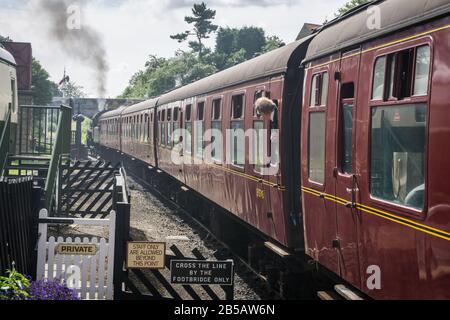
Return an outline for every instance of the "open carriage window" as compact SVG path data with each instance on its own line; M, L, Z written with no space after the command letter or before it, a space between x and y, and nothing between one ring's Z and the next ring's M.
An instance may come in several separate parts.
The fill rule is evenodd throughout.
M186 121L191 121L192 108L192 104L191 106L190 104L186 106L186 113L185 111L186 117Z
M429 45L425 45L405 50L380 57L376 60L373 79L372 96L372 100L402 100L414 96L422 96L428 94L429 80L431 57L431 50Z
M221 118L221 106L222 100L220 99L215 99L212 104L213 111L212 114L212 120L220 120Z
M328 85L329 81L328 72L322 72L324 73L315 74L312 79L311 89L310 96L310 106L314 107L315 106L325 106L327 102L328 92Z
M196 133L196 156L202 158L203 156L204 143L203 139L204 131L204 122L203 124L204 116L204 112L205 102L199 102L197 106L197 113L196 130L195 135Z
M222 116L221 113L222 99L214 99L212 105L212 120L211 127L212 131L211 136L211 158L220 164L222 161L222 152L223 147L222 136L222 124L221 120Z
M239 95L233 96L232 101L232 119L242 119L244 115L244 97L246 97L242 94L243 95Z

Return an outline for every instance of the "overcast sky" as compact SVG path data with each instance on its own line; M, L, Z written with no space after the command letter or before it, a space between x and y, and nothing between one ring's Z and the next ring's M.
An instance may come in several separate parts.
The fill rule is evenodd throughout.
M149 54L154 54L165 57L171 57L178 48L186 48L170 38L171 35L188 29L183 17L190 13L190 8L195 1L185 0L79 0L72 3L80 5L82 26L89 26L98 32L103 39L106 52L106 60L109 66L106 84L106 97L115 97L123 91L132 75L142 68ZM348 0L211 0L204 2L217 11L215 23L221 26L239 27L250 25L262 27L268 35L277 35L287 43L294 41L303 24L307 22L320 24L327 19L332 19L337 9ZM61 47L49 34L46 18L38 14L39 3L46 0L0 0L0 34L21 42L32 42L33 54L49 72L53 81L58 82L62 79L64 66L73 81L84 87L86 93L91 97L98 97L95 72L90 66L65 54ZM213 38L209 42L210 47L215 43Z

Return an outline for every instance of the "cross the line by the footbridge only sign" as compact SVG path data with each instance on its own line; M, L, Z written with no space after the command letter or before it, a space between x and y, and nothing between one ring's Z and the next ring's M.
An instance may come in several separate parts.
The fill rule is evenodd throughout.
M170 268L171 274L171 284L194 285L213 285L232 286L234 283L234 264L233 260L221 261L185 260L171 260Z

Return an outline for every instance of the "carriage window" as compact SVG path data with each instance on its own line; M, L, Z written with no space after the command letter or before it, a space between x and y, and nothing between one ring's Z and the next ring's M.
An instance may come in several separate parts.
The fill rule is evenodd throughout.
M179 109L177 106L174 110L174 116L173 120L176 121L178 121L179 117Z
M388 97L390 98L394 98L395 95L394 90L395 78L395 74L396 64L395 55L391 55L390 57L389 55L389 92Z
M170 109L168 109L167 114L167 121L171 121L172 119L172 110Z
M211 155L212 159L213 159L219 162L222 162L222 152L223 146L221 128L221 121L213 121L212 124L212 128L211 143L212 141Z
M316 112L310 113L309 126L309 177L311 181L319 183L324 185L325 179L325 116L325 112Z
M242 93L242 95L233 96L232 101L232 118L235 119L242 119L244 114L244 97L245 97Z
M341 165L341 172L346 173L353 173L353 104L348 103L344 103L342 107L342 142Z
M415 50L411 49L400 52L397 56L397 70L398 74L396 76L396 82L397 90L396 95L398 99L402 99L406 97L411 97L412 74L413 62L414 51Z
M185 151L187 154L191 154L192 152L192 124L191 122L187 122L185 125L186 129L186 135L184 139L185 143Z
M261 172L264 167L264 153L265 141L264 122L262 121L255 121L254 123L253 140L253 161L254 167L256 172Z
M172 147L173 143L172 136L173 135L172 124L173 123L169 122L167 124L167 144L166 144L168 147Z
M377 59L374 71L373 88L372 95L372 99L375 100L382 100L384 97L385 74L386 70L386 57L381 57Z
M263 97L265 97L270 98L270 94L264 90L259 90L255 92L254 100L254 104L255 104L257 100ZM260 116L259 112L258 114L256 108L253 108L253 116L259 118Z
M195 131L196 137L196 156L202 158L203 156L203 136L204 132L203 122L201 121L196 121L196 133Z
M161 145L166 145L166 123L161 123Z
M428 92L428 85L430 66L430 46L422 46L417 49L416 58L415 72L414 95L426 95Z
M195 125L196 127L195 131L196 139L196 153L195 153L197 157L203 157L203 144L204 126L203 122L204 118L204 108L205 104L206 103L202 102L197 105L197 120Z
M310 106L325 106L327 101L328 91L328 74L329 73L325 72L323 73L317 74L313 76L312 80L310 98Z
M388 88L387 99L396 99L401 100L412 96L427 95L428 89L430 66L430 47L427 45L419 47L405 50L382 57L378 58L375 65L372 98L374 100L381 100L384 96L384 88Z
M218 120L221 119L221 99L217 99L213 101L213 115L212 119L214 120Z
M197 105L197 120L202 121L204 120L204 108L205 104L206 103L202 102Z
M186 121L191 121L192 105L191 106L190 104L186 106Z
M148 134L149 130L148 130L149 128L148 123L149 117L148 113L145 113L145 114L144 118L145 116L144 131L144 141L147 142L148 142Z
M424 209L425 186L426 136L427 108L425 104L412 104L400 106L376 107L372 109L371 144L371 193L374 197L397 204L420 210Z
M140 120L140 141L143 142L144 140L145 126L144 121L144 117L141 113Z
M245 164L245 144L244 121L233 121L231 124L230 137L231 147L231 151L232 165L243 168Z
M180 128L179 122L174 122L173 125L173 131L172 140L173 138L172 146L176 146L177 148L177 150L180 146L179 143L180 137L179 126Z

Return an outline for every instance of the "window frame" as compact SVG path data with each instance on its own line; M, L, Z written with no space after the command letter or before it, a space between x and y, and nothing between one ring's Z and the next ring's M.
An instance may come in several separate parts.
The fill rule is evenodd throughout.
M380 56L386 56L409 49L414 48L416 53L417 48L427 45L430 47L430 60L428 82L428 91L427 95L423 95L406 97L401 100L394 99L382 100L375 100L369 99L369 103L367 139L368 143L367 154L367 185L369 205L380 207L387 211L392 211L407 217L414 218L425 219L428 213L428 198L429 156L430 112L431 95L433 87L432 84L432 78L434 63L434 44L432 36L426 36L378 50L374 55L374 63ZM424 183L425 187L424 198L424 205L422 210L420 210L394 203L386 200L380 199L372 195L371 185L372 163L372 139L371 135L372 121L372 113L374 108L381 107L395 107L413 104L425 104L427 109L427 121L425 129L425 138L426 144L424 150ZM415 77L415 53L414 55L414 64L412 72L413 78ZM372 78L370 88L373 88L373 76L374 68L372 68ZM415 81L413 81L411 90L413 90Z
M421 102L426 97L430 96L432 89L432 75L434 63L434 43L431 36L426 36L421 38L412 40L388 47L377 50L374 55L371 73L369 102L370 106L376 105L389 105L393 103L401 104L408 103L415 103L415 101ZM390 90L391 84L388 80L391 76L391 56L395 56L397 54L410 49L414 49L413 60L413 66L411 72L412 80L410 86L411 96L400 99L396 97L390 97ZM428 80L428 93L425 95L414 95L416 63L416 55L418 47L426 46L428 45L430 49L430 60ZM384 91L382 100L378 99L373 99L373 89L376 63L378 59L386 56ZM397 91L396 82L394 79L394 85L393 92ZM398 66L394 69L397 70Z
M328 102L330 95L330 82L331 80L330 75L331 71L329 65L324 66L318 67L311 71L311 75L307 84L307 91L304 91L309 95L311 95L312 90L313 77L318 74L328 73L328 89L326 101L326 105L311 106L311 96L308 96L308 105L304 111L307 116L307 161L308 165L307 170L307 179L309 186L313 187L318 190L324 192L328 182L326 163L326 160L328 152L328 147L327 143L328 135L328 112L329 114ZM310 174L310 117L311 113L324 113L325 117L325 149L324 178L324 183L317 182L311 179Z
M322 107L315 107L314 110L309 110L308 115L308 125L307 129L308 135L307 142L308 146L307 150L308 174L308 182L312 185L318 187L323 191L327 184L327 169L326 165L327 153L327 131L328 123L327 118L328 112L327 108L320 106ZM324 137L324 177L323 182L319 182L312 179L310 174L311 152L310 153L311 147L311 143L310 145L311 139L311 114L324 114L324 128L325 132Z
M320 69L316 70L312 73L309 85L309 103L308 103L310 108L321 107L325 107L328 105L328 101L330 89L330 73L327 67L326 69ZM314 90L315 99L315 101L318 97L319 101L318 103L317 100L313 106L313 88L314 80L317 76L320 80L320 86L319 90L315 89ZM326 86L324 86L324 75L326 74L328 80ZM326 88L326 92L325 103L322 98L323 98L324 88ZM316 85L317 87L317 82Z
M244 132L244 162L242 165L238 165L234 164L233 159L234 154L231 150L231 162L229 166L235 170L239 171L244 173L247 163L246 150L247 150L246 146L245 127L246 114L247 96L247 90L234 91L230 96L230 104L231 108L230 113L230 120L229 124L230 134L233 129L233 123L242 123L242 128ZM242 116L239 118L234 118L234 111L233 98L239 96L243 96ZM233 142L230 140L230 147L232 147ZM231 136L228 136L227 139L231 139Z
M255 162L252 166L253 168L253 172L259 176L263 176L263 172L266 167L267 169L267 164L262 164L259 168ZM262 125L261 131L266 129L266 121L265 121L261 119L257 118L252 121L252 127L254 131L256 123L261 123ZM252 148L253 158L252 160L254 163L258 154L259 150L258 147L255 151L255 138L253 135L252 139L252 143L251 148ZM268 150L268 143L267 139L265 139L262 143L263 148L262 153L262 157L263 157L262 161L264 161L264 156L265 154ZM270 136L269 136L265 138L271 139L270 138ZM264 139L264 133L263 135L263 141Z
M255 104L258 99L264 97L266 97L270 99L270 90L269 92L266 88L266 86L259 86L255 88L253 96L253 109L252 114L254 119L256 120L261 119L261 115L258 116L256 112ZM258 97L256 96L260 93L262 93L261 97L256 98Z
M356 103L356 97L352 98L344 98L340 100L339 109L338 134L337 153L337 157L336 159L337 163L337 167L339 175L345 177L350 177L354 175L356 171L355 168L355 147L354 149L355 143L356 125L356 120L355 113L357 108ZM344 144L345 146L344 137L345 137L344 132L344 106L349 104L353 105L352 106L352 160L352 172L346 172L343 170L344 162Z
M205 98L196 101L195 120L190 123L194 123L193 128L193 135L192 133L193 141L193 156L199 159L204 159L205 143L204 132L205 134L206 112L207 102ZM202 128L201 143L201 155L198 153L199 149L198 145L199 141L198 128L200 122ZM200 110L202 111L200 115ZM191 117L192 119L192 114Z
M219 96L217 97L213 97L211 101L211 120L212 122L217 121L222 121L223 117L223 96ZM213 104L217 101L221 102L220 103L219 108L219 118L215 119L214 117L215 113L215 104Z

